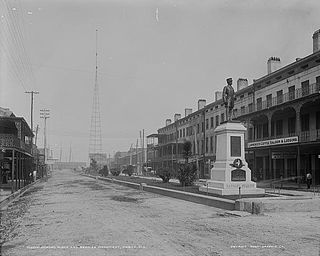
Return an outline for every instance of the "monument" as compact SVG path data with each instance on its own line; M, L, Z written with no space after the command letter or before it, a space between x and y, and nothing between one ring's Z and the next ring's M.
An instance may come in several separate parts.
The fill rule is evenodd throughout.
M207 180L206 185L199 188L200 191L222 195L238 195L239 193L247 195L248 194L264 194L266 190L257 188L255 182L251 181L251 172L245 159L244 140L244 136L246 132L246 129L243 124L239 121L232 120L232 115L234 104L234 90L232 86L232 78L227 78L227 84L223 90L223 100L226 110L226 121L222 123L215 129L216 140L216 160L213 167L210 172L210 180Z

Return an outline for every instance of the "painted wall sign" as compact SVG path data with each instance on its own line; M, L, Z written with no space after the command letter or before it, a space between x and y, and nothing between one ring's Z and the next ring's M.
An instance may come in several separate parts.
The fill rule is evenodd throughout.
M261 147L267 146L280 145L296 143L300 142L298 136L293 136L295 137L291 137L275 139L270 140L260 141L248 143L248 148Z

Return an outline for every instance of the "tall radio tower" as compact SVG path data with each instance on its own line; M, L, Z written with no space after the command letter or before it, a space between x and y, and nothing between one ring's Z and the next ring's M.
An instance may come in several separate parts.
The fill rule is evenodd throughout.
M99 97L98 76L98 58L97 47L98 35L98 31L96 28L96 58L95 79L93 101L91 119L90 137L89 148L89 157L90 159L94 158L97 162L100 162L100 156L102 152L102 144L101 127L100 114Z

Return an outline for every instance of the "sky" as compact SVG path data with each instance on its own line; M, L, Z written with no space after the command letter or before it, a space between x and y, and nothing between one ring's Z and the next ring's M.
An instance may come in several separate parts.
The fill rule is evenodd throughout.
M23 116L30 124L30 95L24 92L34 90L39 92L34 101L34 126L39 125L38 147L43 147L43 119L40 119L40 109L50 109L50 117L47 121L48 143L58 159L62 148L62 160L69 161L70 146L72 150L72 161L88 161L89 135L95 77L95 63L96 29L98 29L98 78L103 151L112 155L117 151L127 151L133 143L134 147L140 132L143 128L146 135L156 133L159 128L164 126L167 118L173 119L175 112L184 116L184 108L191 108L196 112L198 99L207 99L207 104L214 101L214 92L221 90L226 83L225 79L232 76L235 85L237 78L247 78L250 84L254 80L267 74L267 59L272 56L281 57L282 67L292 62L299 57L304 57L312 53L312 33L320 28L320 1L274 0L218 0L214 1L178 0L139 0L135 1L123 0L74 0L70 1L54 0L0 0L1 24L8 29L2 29L0 49L1 63L0 106L9 108L18 116ZM22 57L21 66L17 64Z

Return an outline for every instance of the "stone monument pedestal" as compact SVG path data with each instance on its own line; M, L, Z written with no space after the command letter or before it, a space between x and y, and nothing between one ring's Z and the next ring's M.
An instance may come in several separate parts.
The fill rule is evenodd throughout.
M265 193L265 189L256 188L256 183L251 180L251 172L245 159L244 140L244 136L246 129L240 122L234 121L230 121L223 123L215 129L216 139L216 160L214 166L211 170L210 179L206 183L206 185L199 188L200 191L214 194L225 195L238 195L240 191L241 195L258 194L260 195Z

